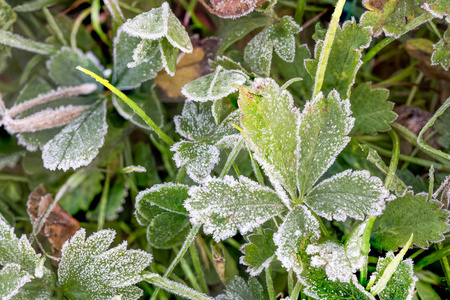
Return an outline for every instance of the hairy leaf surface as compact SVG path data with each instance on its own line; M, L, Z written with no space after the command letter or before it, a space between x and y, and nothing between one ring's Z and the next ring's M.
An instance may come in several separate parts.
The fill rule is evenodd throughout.
M305 195L335 160L337 156L347 144L350 139L348 135L354 124L354 118L350 117L350 104L348 100L341 100L337 91L332 91L326 98L321 92L314 100L307 102L303 111L301 114L298 132L298 139L297 158L298 162L297 185L301 195Z
M140 273L151 263L151 255L141 250L126 250L127 243L125 242L118 246L109 250L108 249L114 239L115 232L108 230L103 230L95 233L86 239L86 234L84 229L80 229L63 247L61 260L59 264L59 282L64 293L69 299L79 300L86 299L98 300L99 299L110 299L117 295L121 295L122 299L137 299L142 295L142 291L138 288L133 285L142 280Z
M226 288L225 294L220 295L215 298L217 300L259 300L264 298L263 293L264 291L261 285L255 277L250 277L247 283L242 277L236 277L235 279L231 280L227 283Z
M185 207L189 211L192 224L204 224L204 233L213 234L214 240L219 241L234 235L238 230L244 234L276 215L286 210L286 208L275 192L267 187L263 187L247 178L241 176L238 181L229 176L225 176L223 180L217 178L211 179L202 186L195 186L191 188L189 192L190 197L185 203Z
M264 229L263 234L251 234L247 236L248 243L241 246L241 250L245 255L240 257L240 263L244 265L248 266L247 271L252 276L257 276L262 272L264 268L268 267L275 256L276 247L273 240L274 230L267 228L269 229Z
M450 212L444 209L440 209L440 202L435 200L427 201L427 195L422 193L415 195L411 192L405 194L405 196L392 201L388 203L384 212L374 223L371 238L371 242L377 249L390 250L396 250L400 247L404 246L413 232L414 235L413 240L413 244L422 248L428 248L430 242L438 242L444 239L444 233L450 230L450 226L448 223Z

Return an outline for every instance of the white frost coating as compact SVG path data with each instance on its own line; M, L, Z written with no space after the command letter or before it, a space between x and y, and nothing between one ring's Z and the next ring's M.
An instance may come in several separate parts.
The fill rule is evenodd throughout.
M246 271L251 275L249 276L257 276L266 268L270 266L271 262L275 259L276 255L274 254L262 263L258 268L254 268L248 264L244 261L245 257L246 256L241 256L239 260L239 263L248 267ZM242 245L241 248L242 249L247 245L249 245L249 243Z
M347 170L323 181L311 190L304 202L319 215L329 220L345 221L348 216L358 220L363 220L366 215L373 216L377 216L381 214L385 207L385 202L394 199L393 195L391 196L388 190L384 188L383 183L378 177L373 176L367 171L355 171Z
M440 1L438 0L436 1L430 5L430 3L426 2L420 7L422 8L433 15L433 16L437 18L442 19L445 17L443 16L447 16L445 20L446 20L447 23L450 23L450 19L448 11L446 12L448 13L440 13L435 10L430 6L436 4Z
M178 115L174 117L175 128L176 132L186 139L193 141L197 141L201 140L210 135L216 130L218 126L213 122L211 110L206 104L197 104L194 102L187 100L184 105L181 115Z
M22 271L20 265L14 263L10 263L3 266L3 267L0 271L0 296L2 300L8 300L12 299L14 295L18 293L20 288L26 284L26 283L31 282L34 277L23 270L21 275L18 273ZM15 281L11 283L11 277L16 276ZM3 276L8 280L1 280Z
M367 256L362 253L362 245L364 241L362 237L366 228L368 221L366 220L355 228L350 235L346 241L344 245L345 251L353 273L362 268L367 262Z
M237 230L244 234L252 230L274 216L286 210L286 208L274 191L267 187L262 187L257 183L243 176L239 176L239 182L230 176L225 176L223 180L216 178L211 178L202 186L195 186L190 189L188 193L191 197L183 204L190 213L191 224L204 224L204 231L208 234L213 234L213 238L217 241L223 240L236 234Z
M80 229L63 246L61 260L59 266L59 282L66 295L83 293L91 299L96 300L104 299L105 295L111 297L121 294L124 299L137 299L142 295L142 291L132 285L142 280L140 274L150 263L153 256L141 250L126 250L126 242L114 248L107 250L114 239L115 232L111 230L102 230L93 234L86 240L86 233L84 229Z
M326 273L328 278L333 281L339 280L340 281L349 283L353 274L353 272L348 259L345 251L344 246L331 241L328 241L323 244L312 244L307 246L306 251L307 254L312 255L311 260L311 265L314 267L324 267Z
M136 165L131 165L122 169L122 172L125 173L134 173L132 172L142 173L147 171L145 167L139 165L135 166Z
M127 66L128 68L132 68L136 67L141 64L149 61L155 54L155 52L159 50L159 43L156 45L150 41L146 39L143 39L137 46L133 51L133 61L128 63Z
M334 162L339 153L342 151L350 140L348 135L353 127L355 120L351 115L350 104L349 99L341 100L337 90L332 90L326 100L321 91L315 99L306 103L304 110L301 114L298 129L297 152L296 150L298 164L297 183L299 191L302 195L306 194L309 190ZM329 104L324 108L320 107L325 103Z
M94 104L81 115L69 124L59 133L43 147L42 156L46 168L51 170L60 169L66 171L70 168L77 168L89 164L95 158L98 153L99 149L104 143L104 137L107 131L106 112L106 101Z
M433 193L432 198L436 200L441 192L445 192L447 187L447 193L450 193L450 176L447 176L442 182L439 188ZM450 199L450 194L447 195L448 199ZM429 198L428 200L430 200Z
M106 5L108 9L108 10L113 17L115 21L120 21L125 19L125 18L121 9L120 8L119 4L119 0L105 0L104 2ZM115 300L119 300L121 299L117 299Z
M279 228L278 232L274 236L274 242L278 247L276 251L277 258L281 261L283 267L289 270L293 270L297 275L299 279L303 269L303 264L298 258L297 254L305 241L313 241L319 239L321 234L318 221L306 207L302 205L297 205L286 217L283 223Z
M192 101L199 102L204 102L212 100L219 100L238 90L236 86L243 85L248 78L246 74L238 70L226 70L219 66L214 72L190 82L183 86L181 93L187 98Z

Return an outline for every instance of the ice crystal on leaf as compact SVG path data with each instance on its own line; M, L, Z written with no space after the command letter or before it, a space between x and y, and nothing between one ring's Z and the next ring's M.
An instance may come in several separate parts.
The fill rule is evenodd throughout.
M237 277L227 282L226 286L226 290L225 294L220 295L215 298L217 300L257 300L264 299L263 288L255 277L250 277L247 284L244 279L240 277Z
M348 135L352 128L354 123L354 118L351 117L350 105L349 100L341 100L337 91L332 91L326 98L321 92L314 100L307 102L301 115L298 130L298 138L297 159L298 163L297 184L299 190L302 195L306 194L316 182L335 160L338 155L350 140Z
M117 247L107 250L114 240L115 232L110 230L103 230L95 233L86 239L85 229L81 229L68 241L64 245L62 251L62 257L59 266L59 281L61 288L66 296L70 299L78 300L87 299L93 300L108 299L120 294L123 300L130 299L137 299L142 295L142 291L133 285L142 280L140 273L151 263L151 255L141 250L126 250L126 241Z
M434 51L431 58L432 65L439 65L439 64L447 71L449 70L450 66L450 29L447 29L443 37L437 44L433 45L434 49Z
M365 264L367 263L368 256L362 253L364 239L363 241L363 235L366 229L368 221L364 221L352 230L352 231L347 238L344 244L345 252L348 260L352 269L352 272L355 273L359 269Z
M437 0L433 2L431 0L423 3L421 7L430 13L437 18L441 19L445 17L446 22L450 24L450 19L449 15L450 9L450 2L447 0Z
M299 277L302 272L304 264L298 253L304 251L309 243L315 240L319 240L320 236L319 221L314 217L309 209L302 205L297 205L285 218L284 222L279 228L278 232L274 236L274 242L278 247L276 251L277 258L280 260L284 268L288 270L293 270Z
M283 187L293 197L296 192L296 178L297 158L295 154L297 146L296 134L298 125L299 115L299 111L294 106L291 94L285 90L281 91L278 85L271 79L256 78L251 88L241 87L238 103L241 111L244 116L241 120L241 124L251 145L252 150L255 152L255 157L265 171L274 186L287 205L289 205L288 201L281 191Z
M247 81L248 77L246 74L238 70L226 70L219 65L214 72L190 82L182 87L181 93L189 100L199 102L204 102L212 100L218 100L223 98L234 92L238 89L237 86L242 85Z
M275 257L276 247L273 240L273 236L275 232L271 229L267 228L268 229L264 229L263 234L251 234L246 237L249 242L241 246L241 250L245 255L240 257L240 263L244 265L248 266L247 271L252 276L256 276L260 274L264 268L268 267L272 261Z
M358 220L363 220L366 215L373 216L377 216L381 214L385 206L385 200L391 200L388 190L385 189L382 182L378 177L371 177L369 171L355 171L347 170L330 178L325 180L313 188L305 199L305 203L319 215L329 220L345 221L348 216Z
M27 272L20 269L22 268L17 264L12 263L10 264L6 264L0 271L0 298L4 300L8 300L18 293L20 288L28 282L30 282L34 277Z
M190 198L185 203L185 207L189 212L192 224L204 224L204 231L208 234L213 234L213 238L217 241L223 240L236 234L237 230L244 234L287 209L274 191L267 187L263 187L248 178L241 176L238 181L229 176L225 176L224 180L217 178L212 178L203 185L192 187L189 191Z

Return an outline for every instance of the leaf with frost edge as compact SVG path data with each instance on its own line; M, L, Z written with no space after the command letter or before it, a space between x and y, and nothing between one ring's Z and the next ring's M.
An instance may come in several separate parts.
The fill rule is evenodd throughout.
M242 235L252 230L274 216L284 211L286 208L278 197L276 192L267 187L260 186L259 184L241 175L238 182L233 177L226 175L223 180L218 178L211 178L202 186L194 186L189 191L190 198L186 201L184 206L189 212L190 219L192 224L197 225L203 224L205 234L213 234L213 238L218 242L236 234L239 229ZM236 207L235 203L244 203L254 192L253 199L261 201L261 196L265 201L271 193L273 200L279 200L279 202L274 202L264 205L269 206L266 210L270 210L270 205L272 208L271 212L263 211L260 216L253 210L249 211L247 215L243 215L243 208ZM240 199L235 199L230 192L217 195L223 196L221 200L215 197L204 198L207 194L211 194L210 186L216 183L222 185L224 189L234 189L234 192L240 193L244 196L243 188L247 197ZM248 207L256 206L261 207L263 204L247 204ZM230 200L234 200L234 203L229 203L227 208L223 205ZM232 223L230 217L231 213L237 222ZM201 208L194 207L195 205L202 206ZM237 212L242 215L236 217ZM258 196L258 192L263 194ZM233 197L230 199L226 197Z
M181 202L180 205L183 211L178 211L167 206L164 206L155 202L150 199L144 199L144 197L149 196L154 193L161 193L161 190L165 190L174 188L175 189L186 189L186 200L188 197L187 191L188 191L190 187L184 184L168 182L167 183L157 184L153 185L152 187L142 191L136 196L135 201L135 206L136 210L135 212L139 210L142 201L148 201L151 206L156 206L164 210L169 212L179 214L186 215L189 213L185 209ZM168 195L169 191L163 191L164 195ZM165 201L159 198L159 202L163 202ZM180 192L183 193L183 191Z
M274 236L274 242L278 247L276 251L277 258L281 261L283 267L288 270L293 270L297 275L300 278L303 268L303 264L297 257L299 238L310 240L319 240L321 233L319 227L319 222L312 214L307 207L298 204L294 209L290 211ZM305 228L305 223L308 222L309 228ZM307 233L301 231L307 230L309 231ZM305 237L306 233L308 236Z
M119 245L108 250L109 246L113 241L116 233L112 230L102 230L95 233L86 239L86 231L82 228L75 233L70 239L65 242L61 251L61 259L58 270L59 276L58 280L62 289L66 295L69 294L67 288L73 293L73 286L64 287L70 279L75 281L84 294L88 293L91 300L101 299L105 299L102 297L97 298L95 293L99 283L104 283L100 292L103 294L109 293L112 297L120 293L131 298L123 298L125 299L138 299L142 294L142 290L132 285L142 280L140 273L149 265L152 259L152 255L141 250L126 250L127 245L126 241ZM106 278L90 278L86 271L94 271L96 276L101 272L106 273ZM125 257L122 262L115 256L118 254ZM86 260L92 264L86 269ZM93 290L89 290L89 285L94 286ZM126 271L131 271L131 274L125 274ZM121 270L120 274L117 273L116 269ZM96 264L100 269L95 268ZM79 276L86 276L80 279ZM86 282L82 282L83 278Z
M298 146L296 151L298 164L297 182L298 188L301 194L306 194L309 190L334 162L337 156L345 147L350 140L349 134L354 124L354 118L351 116L350 103L349 99L341 100L338 93L334 90L329 93L326 99L321 91L312 101L307 102L304 109L301 114L298 129ZM337 145L331 144L331 142L326 139L326 144L329 148L331 154L325 156L328 161L314 177L314 178L307 186L306 178L302 179L305 181L306 190L304 192L299 184L303 181L298 177L302 174L307 174L310 176L311 165L305 171L303 167L304 161L301 154L303 146L302 144L302 127L306 122L310 122L314 119L317 119L316 105L319 105L321 101L326 101L335 100L342 113L344 114L338 117L343 117L343 126L341 134L341 141L338 141ZM305 131L311 128L311 124L306 123L306 129L303 129ZM316 142L320 138L318 137L313 141ZM336 122L335 120L332 125L335 126ZM313 155L310 159L317 156L318 155ZM324 119L330 116L325 115ZM316 129L321 129L318 125ZM322 148L320 152L324 152Z
M256 242L257 241L252 241L252 237L262 237L269 243L273 242L273 234L275 233L272 229L266 228L268 229L264 229L264 235L256 234L251 234L246 237L248 243L241 245L240 250L244 255L240 257L239 262L243 265L247 266L247 272L252 276L256 276L260 274L265 268L267 268L274 259L276 255L275 253L276 249L275 244L272 244L275 248L272 255L270 256L263 262L259 266L255 265L248 261L249 257L256 255L258 259L263 255L258 254L261 252L254 253L254 254L245 252L251 250L247 248L255 248L258 250L260 250ZM262 247L271 247L267 243ZM269 236L266 232L274 232Z
M323 181L314 187L305 198L305 202L314 212L330 221L332 220L343 221L348 217L358 220L363 220L365 216L377 216L381 214L385 207L385 202L394 199L390 194L389 191L384 188L383 183L378 177L372 176L367 170L359 171L346 170ZM339 199L338 194L343 195L343 202L338 202ZM345 203L350 199L349 195L355 196L352 202ZM366 198L365 203L362 201L361 197ZM322 193L315 194L322 189ZM366 207L357 207L365 204ZM333 189L338 189L337 193ZM310 198L315 195L315 199ZM377 193L376 197L372 196ZM360 179L358 183L356 179ZM346 183L350 185L343 185Z
M31 282L34 277L27 272L22 270L21 269L20 265L13 263L5 264L0 271L0 295L1 299L5 300L9 300L18 293L20 288L26 284L26 283ZM8 282L1 277L10 279L16 274L15 282ZM11 284L5 287L4 284L9 284L7 283Z

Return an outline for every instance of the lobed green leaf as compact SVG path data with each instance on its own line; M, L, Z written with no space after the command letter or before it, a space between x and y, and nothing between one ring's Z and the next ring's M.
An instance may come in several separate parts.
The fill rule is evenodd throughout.
M244 255L240 257L240 263L248 267L246 272L249 272L251 276L257 276L262 272L264 268L268 267L275 257L276 247L273 240L273 236L275 232L271 229L267 228L268 229L264 229L263 234L251 234L246 237L248 243L242 245L240 249Z

